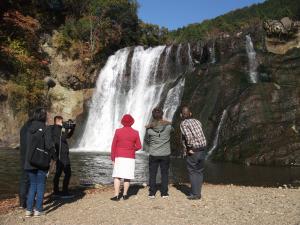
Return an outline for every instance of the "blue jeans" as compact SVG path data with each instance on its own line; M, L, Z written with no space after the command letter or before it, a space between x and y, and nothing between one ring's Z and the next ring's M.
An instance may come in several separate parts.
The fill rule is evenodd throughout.
M30 184L27 199L27 210L29 211L33 211L33 204L34 206L35 196L36 198L36 203L35 207L37 211L42 212L43 210L43 201L45 189L45 185L46 177L47 172L42 170L27 170L27 171L29 178Z

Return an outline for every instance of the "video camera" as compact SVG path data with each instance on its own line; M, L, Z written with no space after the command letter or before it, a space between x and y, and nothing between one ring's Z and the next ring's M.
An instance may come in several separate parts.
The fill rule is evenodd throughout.
M67 121L63 122L63 126L62 124L63 128L68 129L74 129L76 125L75 121L74 121L70 119Z

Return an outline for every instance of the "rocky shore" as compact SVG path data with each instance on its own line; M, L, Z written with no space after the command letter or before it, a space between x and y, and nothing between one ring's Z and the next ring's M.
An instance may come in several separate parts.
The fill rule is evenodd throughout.
M39 218L25 218L25 211L15 208L16 200L6 201L6 205L11 205L10 209L4 211L0 209L0 224L6 225L25 224L31 225L38 224L53 225L70 224L74 225L79 224L190 224L203 224L207 225L228 224L248 225L255 224L265 225L269 224L276 225L300 225L300 189L267 188L255 187L249 187L229 185L215 185L205 184L203 188L203 198L199 201L191 201L187 200L185 194L188 189L187 185L183 184L175 186L170 186L170 197L167 199L162 199L158 193L153 201L147 198L147 188L137 187L131 188L132 195L128 201L113 202L109 199L112 193L112 188L104 188L82 191L78 191L75 199L66 201L54 200L48 197L46 200L45 207L47 214Z

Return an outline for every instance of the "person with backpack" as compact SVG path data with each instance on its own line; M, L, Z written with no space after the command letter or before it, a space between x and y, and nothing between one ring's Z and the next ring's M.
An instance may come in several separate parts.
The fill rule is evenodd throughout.
M153 121L146 127L145 144L146 151L149 151L149 198L151 199L155 198L156 190L157 192L156 180L157 172L159 166L161 173L161 198L169 198L168 189L168 180L169 176L170 156L171 152L170 143L170 135L173 130L171 122L163 120L163 110L157 107L153 109L152 113Z
M54 143L53 143L50 129L46 126L47 116L47 112L45 108L37 108L33 114L32 120L28 128L27 139L26 141L27 145L27 149L25 157L24 165L24 169L28 175L30 184L27 199L26 205L27 209L25 215L26 217L35 216L40 216L44 214L43 209L43 201L45 189L45 185L47 172L49 168L51 158L56 160ZM34 208L34 202L35 204L35 211Z
M204 166L206 155L206 148L207 142L203 131L201 122L198 120L192 117L192 113L189 108L187 106L183 107L180 115L182 119L182 121L180 125L180 129L182 134L182 144L183 144L186 157L187 168L191 184L191 193L187 198L190 200L197 200L201 199L201 191L203 182L203 178Z
M69 155L69 148L68 144L67 139L71 138L74 132L75 128L75 124L73 122L71 126L63 127L64 122L62 116L54 116L54 125L51 126L52 135L54 143L55 143L56 155L58 159L56 165L56 170L55 175L53 181L53 189L54 193L53 196L61 197L61 198L65 199L74 197L74 195L70 194L68 189L69 183L71 176L71 165ZM63 188L61 193L59 190L59 180L62 174L63 171L64 173Z

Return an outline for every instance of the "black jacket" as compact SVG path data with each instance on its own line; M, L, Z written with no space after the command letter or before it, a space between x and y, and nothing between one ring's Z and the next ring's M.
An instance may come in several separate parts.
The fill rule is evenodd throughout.
M31 121L27 121L22 127L20 131L20 156L21 168L24 169L24 167L26 156L27 149L28 129L31 124Z
M34 146L36 146L35 140L32 138L34 133L38 131L39 130L45 132L45 149L49 152L52 159L56 160L55 150L54 143L52 139L51 131L43 122L37 121L32 121L29 125L28 123L27 131L25 135L26 139L21 142L25 141L26 145L26 149L24 165L24 169L26 170L30 170L37 169L30 164L30 160ZM22 131L22 135L24 131Z
M56 157L57 155L59 161L65 165L69 165L70 164L69 153L69 148L67 140L69 138L73 135L74 131L74 129L68 130L58 125L52 125L51 128L53 140L55 144L56 153Z

